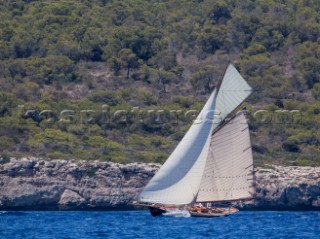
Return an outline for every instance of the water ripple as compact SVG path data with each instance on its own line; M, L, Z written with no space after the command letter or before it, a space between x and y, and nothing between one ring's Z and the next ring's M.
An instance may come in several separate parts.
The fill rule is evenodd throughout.
M24 238L28 239L35 238L47 239L62 238L70 239L77 238L85 239L98 238L112 238L116 239L123 238L197 238L229 238L266 238L270 239L275 238L319 238L320 232L319 220L320 218L320 212L314 212L310 211L302 212L240 212L229 217L219 218L168 217L162 217L152 218L147 211L126 211L120 212L115 212L0 212L0 239L4 238L8 239L15 238Z

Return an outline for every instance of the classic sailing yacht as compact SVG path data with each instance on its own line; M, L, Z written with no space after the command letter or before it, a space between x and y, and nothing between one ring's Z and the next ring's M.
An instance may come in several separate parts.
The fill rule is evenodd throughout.
M245 113L241 111L234 115L236 108L252 93L252 89L232 64L229 64L220 85L214 90L200 113L188 131L164 164L141 192L138 202L134 202L130 205L148 207L152 215L156 216L172 210L188 210L192 216L203 216L207 217L220 216L226 216L234 213L239 210L231 207L213 207L208 205L212 203L252 199L253 192L253 161L249 131ZM208 206L203 207L202 202Z

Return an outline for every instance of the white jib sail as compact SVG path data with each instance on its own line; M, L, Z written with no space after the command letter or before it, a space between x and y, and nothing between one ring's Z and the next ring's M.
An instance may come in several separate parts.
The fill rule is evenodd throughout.
M203 202L226 201L252 198L253 190L253 162L249 130L247 122L243 112L239 112L237 116L212 135L211 143L208 156L196 202Z
M212 130L229 114L251 94L251 88L232 65L230 64L227 69L220 87L218 91L213 92L195 121L173 152L164 164L143 190L140 196L140 201L144 202L168 204L188 204L192 202L198 192L208 154Z

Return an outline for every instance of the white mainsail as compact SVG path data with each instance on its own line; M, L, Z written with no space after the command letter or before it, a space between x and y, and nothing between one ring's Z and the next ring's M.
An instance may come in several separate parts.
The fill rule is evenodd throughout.
M252 198L253 193L253 161L249 129L244 112L241 112L235 117L213 134L210 145L209 153L199 190L196 202L211 202L247 199Z
M143 190L140 196L140 201L144 202L168 204L182 205L191 203L195 198L198 192L208 155L212 132L218 125L222 121L244 101L251 93L252 89L242 77L231 63L227 68L221 84L211 95L204 107L193 124L170 156L154 177L150 181Z

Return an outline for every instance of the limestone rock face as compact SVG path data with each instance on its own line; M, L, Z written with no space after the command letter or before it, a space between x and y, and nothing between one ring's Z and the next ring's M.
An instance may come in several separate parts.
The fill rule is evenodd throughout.
M139 193L162 165L156 164L144 164L134 163L125 165L108 162L98 162L55 160L50 161L34 158L28 158L16 159L12 158L8 163L0 164L0 210L47 209L74 210L95 209L126 208L128 203L137 199ZM306 167L287 167L273 166L269 169L256 168L256 192L253 200L234 205L250 209L299 209L303 208L314 209L320 209L320 168Z
M0 165L0 210L10 210L15 209L19 210L28 209L65 209L69 210L86 209L95 209L126 208L128 203L136 199L141 189L151 178L159 168L160 164L141 164L135 163L124 165L108 162L98 162L76 161L57 160L47 161L35 158L28 158L16 159L12 158L10 162Z
M67 189L66 189L61 196L61 197L58 203L59 204L59 208L64 209L71 209L75 207L80 207L85 205L86 200L77 193L71 190Z
M254 196L255 200L246 206L270 209L320 209L318 200L320 195L320 167L297 167L293 166L289 167L276 166L272 166L271 169L259 168L255 168L256 184L256 193Z

